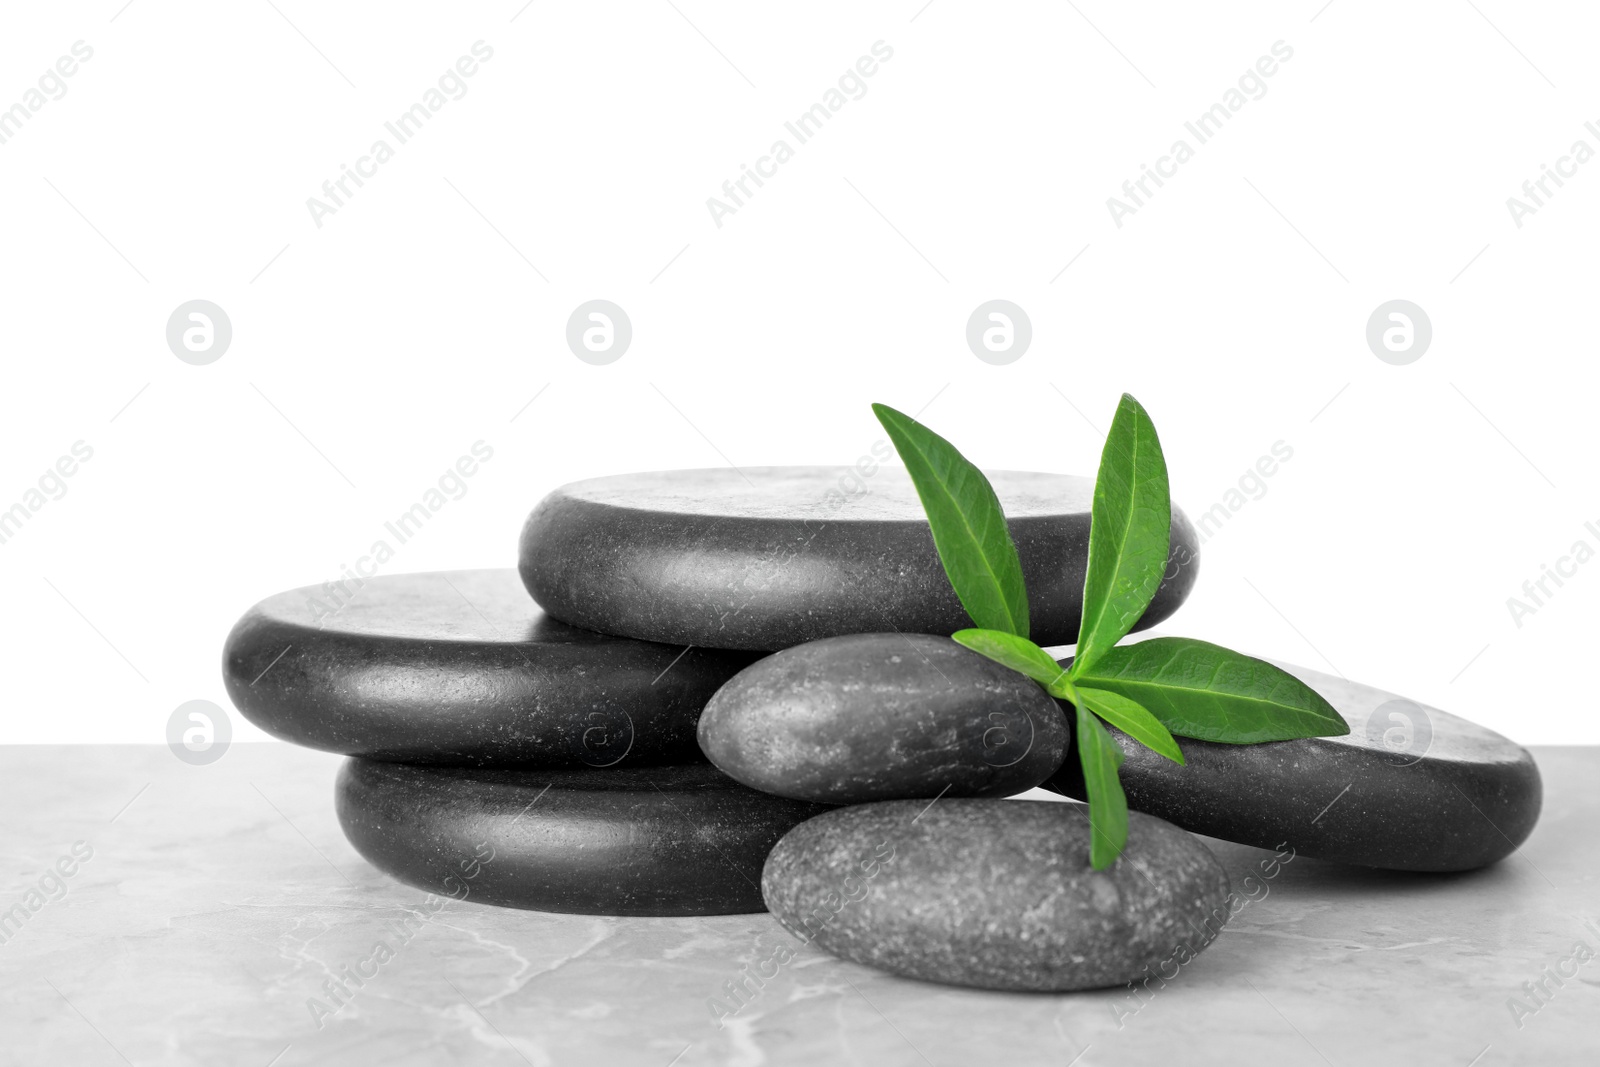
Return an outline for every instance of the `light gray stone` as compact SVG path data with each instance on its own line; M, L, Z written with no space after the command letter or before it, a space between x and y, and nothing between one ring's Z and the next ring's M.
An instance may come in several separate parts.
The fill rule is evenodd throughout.
M1059 766L1069 738L1066 722L1055 701L1035 682L942 636L889 633L852 635L802 644L757 661L724 684L707 704L697 728L701 749L724 773L753 788L791 798L837 804L943 795L1003 797L1037 786Z
M840 957L907 977L996 990L1071 991L1126 984L1161 966L1184 966L1216 936L1230 916L1228 876L1209 850L1190 834L1152 816L1131 812L1128 844L1122 856L1106 871L1092 871L1089 862L1089 826L1083 806L1044 802L959 799L885 802L832 810L791 829L768 855L761 883L768 908L790 932Z

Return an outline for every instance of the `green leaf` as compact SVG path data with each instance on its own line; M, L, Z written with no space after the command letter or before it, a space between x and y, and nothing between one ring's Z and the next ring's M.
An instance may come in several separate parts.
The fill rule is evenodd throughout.
M1168 475L1160 444L1148 413L1130 394L1123 394L1103 450L1095 486L1081 621L1073 671L1088 670L1140 620L1159 586L1169 558L1171 513Z
M936 549L954 591L972 621L982 629L998 630L1026 637L1029 632L1028 605L1020 561L996 495L986 477L950 443L915 420L887 406L875 403L872 408L907 468L928 519Z
M1128 836L1128 812L1126 800L1117 772L1123 758L1120 749L1091 712L1080 704L1076 715L1078 747L1089 805L1089 819L1091 830L1091 867L1096 870L1107 869L1122 852Z
M1026 638L1002 631L986 629L964 629L951 635L956 642L984 656L1031 678L1048 688L1064 678L1066 671L1044 650Z
M1303 737L1347 735L1350 726L1327 700L1293 676L1271 664L1207 642L1186 638L1166 637L1108 649L1096 663L1075 677L1074 684L1115 693L1141 704L1175 735L1223 743L1246 744Z
M1155 752L1181 765L1185 763L1183 753L1170 732L1151 712L1129 698L1111 691L1075 686L1075 692L1094 713Z

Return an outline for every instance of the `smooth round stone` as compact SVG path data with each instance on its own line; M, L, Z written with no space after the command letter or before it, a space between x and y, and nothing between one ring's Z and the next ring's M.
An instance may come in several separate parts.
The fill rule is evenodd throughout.
M276 738L344 754L415 763L518 767L639 765L699 761L694 727L704 704L720 685L753 659L747 654L676 647L592 633L549 619L529 598L513 569L388 575L368 580L340 609L323 587L307 587L272 596L247 612L230 633L224 650L224 678L230 697L246 718Z
M522 532L519 567L527 588L548 613L571 624L648 640L705 647L774 650L821 638L864 632L950 633L972 625L948 583L912 482L900 467L873 467L870 477L851 467L778 467L671 471L603 477L565 485L549 494L532 512ZM1019 553L1030 598L1031 637L1043 646L1073 643L1079 626L1093 491L1092 480L1064 475L1000 471L989 473ZM1171 615L1187 596L1198 572L1198 539L1190 520L1174 508L1168 572L1139 626L1150 626Z
M1119 774L1130 806L1201 834L1263 848L1292 847L1297 854L1370 867L1425 872L1473 870L1506 857L1530 835L1541 810L1543 784L1530 753L1499 734L1452 714L1322 672L1279 663L1326 698L1350 724L1350 734L1240 746L1178 738L1187 763L1181 767L1107 726L1126 757ZM1082 799L1085 791L1075 750L1044 788Z
M1185 964L1218 933L1229 917L1227 873L1194 836L1151 816L1131 812L1128 844L1122 856L1105 872L1089 867L1089 824L1082 806L1047 802L946 798L929 807L926 801L893 801L836 809L791 829L771 852L761 880L767 907L790 932L842 958L912 978L997 990L1070 991L1125 984L1171 963Z
M341 769L336 786L336 810L346 836L366 860L399 881L435 893L510 907L579 914L680 916L764 911L759 885L763 862L775 842L794 825L826 809L749 790L704 763L678 766L542 771L423 767L350 758Z
M942 636L890 633L836 637L798 645L755 662L720 688L702 713L698 731L701 749L718 768L745 785L781 796L833 804L935 796L1004 797L1035 787L1060 766L1070 735L1059 706L1035 682Z

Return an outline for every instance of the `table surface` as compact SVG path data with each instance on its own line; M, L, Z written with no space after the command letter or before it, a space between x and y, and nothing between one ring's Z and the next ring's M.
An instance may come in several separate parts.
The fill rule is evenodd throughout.
M4 873L0 909L44 901L0 949L0 1063L273 1065L336 1064L597 1064L654 1067L772 1063L1096 1065L1217 1062L1292 1065L1439 1064L1455 1067L1600 1062L1600 962L1585 959L1600 948L1600 748L1534 748L1546 785L1544 818L1524 848L1493 868L1462 875L1400 875L1293 858L1268 879L1244 881L1272 853L1211 841L1243 902L1234 920L1205 952L1142 1002L1123 990L1061 995L990 994L900 979L805 948L720 1027L708 1006L727 983L792 940L769 915L652 919L552 915L448 901L402 944L390 924L424 908L424 895L370 868L344 841L332 808L332 783L340 758L279 744L236 744L211 766L187 766L163 746L0 747ZM308 1004L331 975L370 959L379 940L393 947L392 957L320 1028ZM63 856L71 877L45 877ZM1543 981L1546 992L1533 1000L1523 984ZM72 845L93 855L74 868Z

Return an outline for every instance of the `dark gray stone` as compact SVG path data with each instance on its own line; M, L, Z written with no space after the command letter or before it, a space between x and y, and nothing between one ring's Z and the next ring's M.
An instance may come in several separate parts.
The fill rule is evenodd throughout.
M571 483L552 492L532 512L521 535L520 571L530 593L551 615L575 625L643 639L704 647L774 650L821 638L864 632L950 633L971 625L942 570L919 500L903 468L870 466L870 476L848 467L729 468L622 475ZM1077 640L1093 490L1092 480L1062 475L989 471L1020 556L1028 588L1033 640L1048 647ZM1168 573L1139 626L1151 626L1170 615L1188 595L1198 569L1198 540L1191 522L1174 508Z
M1083 806L1049 802L959 799L894 801L835 809L789 830L767 858L761 886L769 910L793 934L845 959L913 978L995 990L1070 991L1118 985L1185 965L1215 937L1229 917L1227 875L1212 854L1192 835L1151 816L1131 812L1128 846L1107 871L1095 872L1089 865L1089 827Z
M698 728L701 749L723 772L751 787L786 797L837 804L933 796L1004 797L1036 787L1060 765L1070 734L1057 703L1032 680L938 635L887 633L830 638L799 645L759 660L724 685L706 706Z
M1540 773L1529 752L1500 735L1449 713L1314 670L1278 664L1323 695L1350 724L1349 735L1237 746L1178 738L1187 765L1178 766L1108 726L1126 757L1119 774L1130 805L1200 834L1264 848L1292 847L1297 854L1370 867L1423 872L1467 871L1501 860L1529 837L1543 804ZM1045 788L1082 799L1085 792L1075 749Z
M417 763L512 767L641 765L699 761L694 729L700 710L716 688L754 658L748 654L673 647L592 633L549 619L532 602L512 569L385 576L369 579L341 608L328 590L313 586L276 595L251 608L230 633L224 651L224 678L229 695L246 718L274 736L306 746L351 755Z
M345 834L363 858L401 882L439 894L510 907L579 914L680 916L764 911L758 886L765 855L784 832L826 808L749 791L706 764L628 769L533 771L425 767L351 759L341 768L336 787L336 809Z

